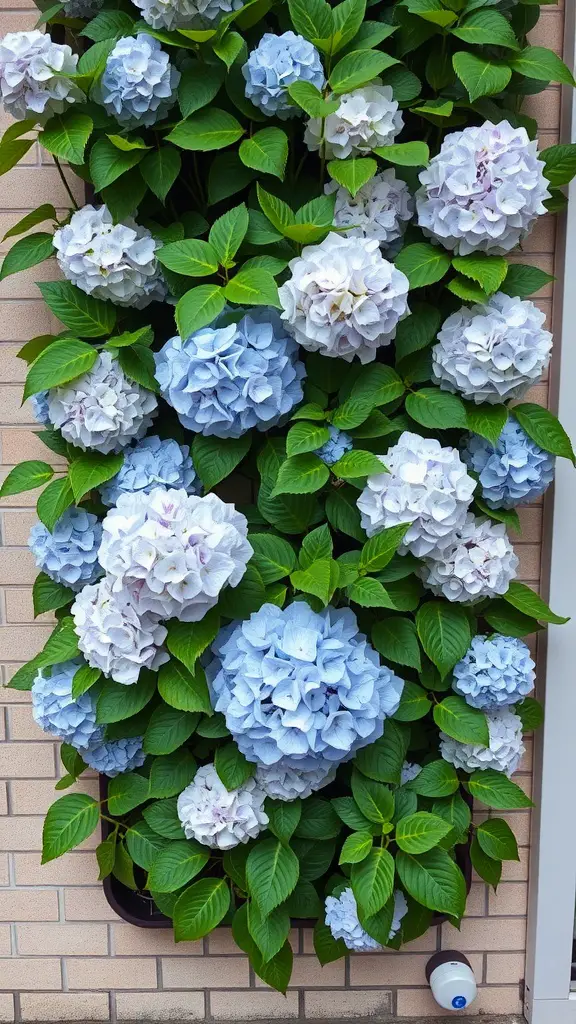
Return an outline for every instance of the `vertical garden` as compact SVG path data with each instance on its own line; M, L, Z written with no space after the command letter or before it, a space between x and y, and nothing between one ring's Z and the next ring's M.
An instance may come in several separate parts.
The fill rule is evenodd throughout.
M43 729L62 740L63 791L90 768L106 778L100 802L80 792L57 794L44 825L43 861L53 860L104 826L97 854L101 877L149 894L180 940L197 940L224 922L264 982L284 992L291 975L290 921L307 919L320 963L413 940L441 916L457 924L465 912L470 866L496 887L504 861L518 859L516 839L501 812L531 804L513 778L523 753L523 735L542 723L527 636L563 619L517 577L518 506L538 499L553 481L555 458L575 459L569 438L553 414L525 398L548 368L553 339L532 297L551 277L516 258L539 216L565 206L564 187L576 172L576 145L537 149L537 123L522 113L522 100L556 81L573 87L572 73L554 52L528 43L540 5L516 0L342 0L66 0L41 12L36 30L7 34L0 42L0 96L13 122L0 142L0 174L12 168L36 140L53 158L70 200L69 211L43 205L15 225L0 279L55 257L62 275L38 287L63 330L29 340L18 354L28 365L24 394L31 402L47 457L15 466L0 489L2 497L42 487L29 543L39 570L33 592L35 613L54 612L58 623L42 651L13 677L10 686L32 692L32 715ZM53 473L50 453L65 457L66 471ZM472 800L486 811L485 821L471 823ZM76 175L84 181L86 202L78 208Z

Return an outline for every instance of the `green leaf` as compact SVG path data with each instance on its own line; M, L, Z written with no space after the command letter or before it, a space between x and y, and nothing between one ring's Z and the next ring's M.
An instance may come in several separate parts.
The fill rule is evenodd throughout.
M394 343L397 361L417 351L424 349L434 341L440 325L441 319L440 311L428 303L410 301L411 315L403 320L398 324Z
M333 30L331 38L331 54L335 53L355 38L362 25L366 9L366 0L344 0L333 9Z
M377 77L385 70L393 65L398 63L397 59L390 56L382 51L372 50L360 50L349 53L338 62L330 74L329 83L333 92L339 94L346 93L358 88Z
M329 927L320 919L316 922L313 935L314 949L319 962L323 966L342 958L347 955L347 948L342 939L335 940Z
M401 770L407 752L409 733L393 720L389 719L385 724L383 736L379 739L358 751L354 759L354 764L362 774L373 780L380 782L399 784L401 780ZM358 830L365 830L365 824L354 824L345 818L342 819L351 827ZM336 806L337 813L340 813L339 807Z
M139 170L148 188L163 202L180 174L182 160L179 152L171 146L165 145L146 155L140 165Z
M407 246L401 250L396 259L395 264L408 278L411 289L422 287L435 283L444 277L450 266L450 257L444 250L426 243L416 243Z
M326 100L318 88L308 81L300 80L293 83L288 86L288 93L295 103L313 118L320 118L325 117L337 110L340 102L339 100Z
M143 741L143 749L146 754L163 755L171 753L184 744L194 731L199 719L199 715L178 710L161 703L152 713Z
M20 493L40 487L53 477L54 471L50 465L39 460L28 460L17 465L9 472L0 489L0 498Z
M556 187L564 185L570 182L576 173L576 143L570 143L551 146L540 152L539 156L545 163L544 173L551 185Z
M371 851L373 844L373 835L367 832L356 832L346 838L342 848L339 859L339 864L344 864L349 863L353 864L358 863L365 859Z
M154 832L144 820L139 820L128 829L125 836L128 852L134 863L145 870L149 871L158 855L167 845L166 840Z
M461 275L458 275L451 280L446 285L447 289L465 302L472 303L484 303L488 301L488 295L478 284Z
M219 262L218 255L215 249L210 243L196 239L187 239L164 245L158 252L158 259L161 264L174 272L185 276L198 277L210 276L217 272Z
M192 623L171 620L168 625L168 632L166 640L166 645L169 651L193 674L197 659L213 641L218 632L220 624L220 620L216 607L208 611L201 621Z
M360 523L360 513L356 506L354 492L349 490L340 489L330 491L327 496L325 508L328 521L334 529L361 542L366 538Z
M576 82L570 70L567 66L553 50L538 46L528 46L517 55L509 59L510 66L514 71L531 79L547 82L555 82L575 86Z
M467 781L467 785L472 796L481 803L488 807L500 810L509 810L529 807L533 806L532 802L520 788L502 773L489 768L474 772Z
M102 190L101 195L115 221L118 222L133 215L140 205L147 191L147 187L137 166L113 183ZM120 844L117 849L121 849L123 844Z
M4 257L0 272L0 281L13 274L37 265L52 256L54 252L52 234L39 232L24 237L18 240Z
M259 268L251 268L249 269L241 269L226 285L224 289L225 298L235 303L253 305L260 305L280 307L277 285L272 274L267 270Z
M184 839L184 832L177 811L177 797L159 800L147 805L142 812L145 820L150 827L162 837L170 839Z
M240 751L235 742L231 742L217 748L214 757L214 765L218 775L227 790L232 791L239 788L254 774L255 765L249 762Z
M436 387L421 389L408 395L405 402L406 411L411 418L422 425L431 429L442 429L467 427L466 409L462 400L459 396L443 391Z
M372 643L383 657L397 664L409 666L419 671L421 667L420 649L416 627L412 619L399 616L392 616L375 623L372 629Z
M294 588L316 596L326 605L330 599L339 581L339 573L338 564L331 559L318 559L310 564L306 569L292 572L290 580Z
M155 375L155 366L154 357L150 349L143 345L135 344L128 347L121 348L118 352L118 362L127 377L151 391L158 391L159 387Z
M185 749L180 749L170 754L155 757L150 771L149 786L149 797L158 799L173 796L182 792L194 777L196 770L196 762L191 753Z
M35 580L32 593L33 599L34 617L49 611L56 610L63 607L71 602L75 596L75 592L62 584L56 582L44 573L40 573Z
M322 195L305 204L296 212L293 223L286 226L283 233L289 238L304 244L322 240L331 228L333 222L335 201L335 195Z
M369 821L360 811L357 805L352 797L340 797L332 799L332 805L343 822L355 831L367 831L379 829L379 828Z
M222 36L212 44L214 52L221 60L229 70L244 49L244 60L246 55L246 47L243 39L241 35L235 31L231 31Z
M472 866L476 872L485 882L493 887L495 891L501 879L502 869L502 863L489 857L480 846L477 835L474 835L470 847L470 857Z
M89 296L67 281L56 281L52 282L39 282L38 286L47 305L55 315L69 330L84 338L97 338L112 333L116 320L116 309L112 304ZM55 384L44 384L45 389Z
M298 799L289 802L267 798L265 805L265 809L269 819L269 823L268 828L281 842L286 843L290 840L296 829L300 820L302 809L302 801Z
M297 562L294 550L288 541L269 533L259 533L257 534L249 534L248 538L255 552L254 561L265 584L269 584L285 578L296 568Z
M11 227L4 235L2 240L4 241L9 238L25 232L39 224L48 220L57 221L57 214L53 204L43 204L28 214Z
M451 34L472 45L480 45L485 44L502 46L509 49L518 50L519 44L510 22L500 13L490 10L478 10L468 16L455 27L451 28Z
M202 712L210 714L212 710L204 672L198 664L193 675L180 661L172 660L161 666L158 676L158 690L164 701L176 710L191 712Z
M331 419L333 425L340 429L348 430L356 428L365 422L368 418L373 410L373 404L370 397L363 398L349 398L340 406L336 408L332 414Z
M480 847L488 857L497 860L509 860L518 861L519 857L517 841L509 825L504 819L490 818L477 826L476 834Z
M457 256L452 259L452 264L458 272L476 281L487 294L491 294L499 289L509 270L510 266L503 256L491 256L475 253L464 256Z
M426 143L418 141L404 143L398 143L376 148L374 152L383 159L400 166L416 167L421 166L427 166L430 156L429 149Z
M234 265L233 259L246 234L248 227L248 213L246 205L243 203L228 211L215 221L210 230L209 237L209 242L216 254L217 260L221 265L228 268Z
M462 696L453 695L447 697L441 702L435 705L433 714L436 725L445 733L462 743L488 747L490 742L487 719L484 713L468 705Z
M87 343L76 339L64 339L55 342L43 351L37 358L28 371L24 392L24 399L47 388L55 387L68 382L87 372L94 364L98 356L97 350Z
M178 90L178 101L183 117L187 118L196 111L208 105L220 90L225 76L225 68L196 60L194 63L183 69Z
M389 851L383 848L373 847L366 858L358 863L353 864L351 874L352 889L358 905L359 911L366 916L371 916L378 913L387 902L393 891L395 868L394 860Z
M100 693L97 703L97 724L107 724L122 721L135 715L145 707L153 697L156 690L156 674L145 670L141 670L138 682L130 686L123 685L112 680L107 680Z
M492 405L485 403L479 405L469 402L465 404L467 426L469 430L484 437L495 447L508 418L508 410L506 406L500 405Z
M174 927L175 941L196 941L212 931L223 919L227 914L230 904L230 890L227 883L224 879L215 879L205 878L194 883L184 891L177 901L174 908Z
M331 467L332 472L338 477L342 479L356 479L360 477L376 474L378 475L386 472L386 468L382 461L373 453L356 449L348 452L335 463Z
M212 322L224 308L225 304L224 292L222 287L216 284L208 284L195 287L184 294L177 304L175 314L178 331L181 337L187 338L197 330Z
M75 793L59 798L49 809L43 825L42 854L41 864L47 863L79 845L94 832L99 822L99 807L97 801L85 794Z
M11 139L13 140L3 141L0 145L0 175L5 174L15 166L29 150L35 141L34 139Z
M246 456L250 448L251 440L250 432L237 439L228 438L224 440L218 438L195 435L192 444L192 454L195 468L206 491L210 490L217 484L230 475Z
M444 820L432 813L421 811L400 819L396 825L395 839L400 849L409 854L419 854L424 853L436 846L452 830L452 826Z
M329 440L330 435L327 427L304 421L300 421L290 428L286 440L286 449L288 457L308 452L314 452Z
M382 531L365 543L360 553L359 570L365 573L372 573L383 569L391 560L401 543L408 528L408 524L402 524Z
M248 904L248 925L250 933L263 959L266 964L279 953L286 943L290 929L290 917L285 907L278 907L268 915L263 915L255 901L251 900Z
M502 599L491 600L483 612L483 617L494 630L508 636L524 637L543 628L537 619L524 614Z
M288 154L288 139L286 133L275 126L258 131L250 138L242 141L239 148L239 155L243 164L250 168L263 173L270 173L283 181Z
M150 890L160 892L173 892L185 885L201 871L208 862L210 855L207 848L191 840L184 840L171 842L159 852L157 857L153 862L148 877L147 886Z
M45 149L53 155L74 164L83 164L85 148L93 129L93 121L87 115L73 109L70 109L61 114L56 114L47 121L43 131L38 135L38 140Z
M317 841L329 840L338 835L341 830L341 823L339 817L327 800L313 796L303 801L300 819L294 834L299 838Z
M52 481L39 496L36 507L39 518L51 533L60 518L69 506L73 503L74 497L68 478L64 477Z
M295 494L312 493L318 490L328 481L330 474L329 470L317 455L310 453L290 457L281 465L273 492L272 497L282 494Z
M89 161L90 173L95 188L98 192L111 184L129 170L141 162L146 152L142 150L121 151L106 137L97 140L91 149Z
M444 850L437 848L416 856L400 851L396 858L396 866L401 882L409 894L419 903L432 910L458 918L464 913L466 898L466 884L461 871L448 854Z
M370 577L356 579L347 589L347 595L349 600L363 607L375 607L394 608L394 605L387 591L379 581Z
M102 674L99 669L92 668L87 665L83 665L75 672L72 683L72 696L75 701L84 693L88 691L98 680Z
M534 266L519 264L510 264L506 277L500 289L504 293L514 297L524 298L538 291L547 284L555 280L553 276Z
M111 39L113 37L119 37L131 34L134 28L134 20L127 14L118 10L103 10L93 20L88 23L79 34L88 38L94 42Z
M268 839L257 843L250 852L246 865L246 874L248 890L263 915L267 915L286 899L293 890L298 880L300 870L298 858L291 848L284 846L278 839Z
M541 727L544 720L544 709L539 701L530 697L526 697L522 702L516 705L515 712L521 719L524 733Z
M326 523L310 532L303 538L299 558L299 563L301 568L306 569L314 562L320 559L331 559L333 554L333 543L330 531Z
M504 600L525 615L530 616L541 621L560 625L569 621L569 617L559 616L552 612L547 604L527 585L511 580L508 590L503 596Z
M513 413L520 425L536 444L555 455L566 458L575 464L576 460L570 439L556 417L548 410L534 403L523 403L513 407Z
M116 856L116 844L118 836L117 830L114 830L107 838L98 845L95 851L99 868L98 880L102 880L109 876L112 872L114 867Z
M404 684L398 709L395 713L395 720L405 722L416 721L428 714L430 710L430 696L422 687L410 680L406 680Z
M419 795L427 797L448 797L457 791L459 787L458 777L453 766L442 760L435 760L425 765L417 777L408 784L408 788Z
M359 811L370 821L379 824L384 824L390 821L394 812L394 796L388 787L363 776L355 771L352 775L352 792Z
M75 501L78 503L89 492L114 477L121 469L124 459L124 455L103 455L95 451L85 453L71 463L69 471L69 478Z
M194 151L211 151L221 149L233 144L244 134L244 130L236 118L227 112L215 107L201 110L176 126L167 137L167 141L171 142L183 149Z
M464 51L459 51L453 55L452 61L455 72L467 90L471 104L483 96L491 96L504 90L510 81L512 71L509 65L498 61L485 59Z
M452 605L443 601L433 600L421 605L416 616L416 622L419 639L425 652L444 678L453 667L464 655L470 646L471 636L469 619L465 609L458 605Z

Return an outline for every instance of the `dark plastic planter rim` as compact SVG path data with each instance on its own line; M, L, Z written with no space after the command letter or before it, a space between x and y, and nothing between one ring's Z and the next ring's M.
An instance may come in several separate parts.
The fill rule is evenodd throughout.
M172 928L172 920L159 911L149 894L142 890L133 891L110 874L103 881L103 888L107 901L116 914L128 923L141 928ZM457 847L456 860L464 875L467 894L470 892L472 876L472 865L470 855L470 843ZM107 800L109 779L101 774L99 781L101 801ZM313 919L292 919L292 928L313 928ZM442 924L448 920L447 915L434 914L430 927ZM102 818L102 839L106 838L112 830L110 822ZM472 800L468 793L464 793L464 797L471 807Z

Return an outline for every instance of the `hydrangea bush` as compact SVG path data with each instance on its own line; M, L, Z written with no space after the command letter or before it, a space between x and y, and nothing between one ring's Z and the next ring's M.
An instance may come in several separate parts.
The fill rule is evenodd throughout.
M1 171L13 167L36 139L51 156L71 203L68 211L45 204L14 226L0 279L55 256L62 277L38 285L62 332L28 340L19 354L27 364L25 389L47 456L13 468L0 497L40 488L30 545L40 570L33 591L35 614L53 612L58 623L42 651L13 676L11 687L30 691L37 724L62 741L63 791L90 768L109 778L101 803L80 792L60 795L45 817L43 861L52 861L106 823L97 853L101 877L150 895L180 940L197 940L224 922L262 980L285 992L291 975L290 920L308 920L320 962L412 941L442 914L457 924L465 912L467 866L497 885L503 860L518 858L516 839L500 812L531 804L512 777L523 753L523 736L542 720L528 638L548 622L563 622L532 589L517 581L518 506L538 499L552 481L556 457L574 458L570 441L554 416L529 398L547 368L553 339L532 296L551 279L515 250L544 213L561 209L576 147L537 148L535 121L520 112L522 95L574 79L556 54L526 41L539 16L538 4L471 0L427 3L305 0L68 0L45 13L50 32L9 33L0 43L0 96L7 114L18 118L0 142ZM488 816L471 824L474 797ZM55 477L51 452L68 465Z

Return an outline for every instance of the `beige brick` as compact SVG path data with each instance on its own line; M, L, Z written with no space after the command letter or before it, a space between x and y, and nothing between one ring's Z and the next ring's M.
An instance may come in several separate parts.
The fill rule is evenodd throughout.
M92 956L106 955L108 951L108 939L106 924L35 924L19 924L16 929L17 937L17 947L19 955L40 955L49 950L51 954L59 956L65 955Z
M42 301L26 300L18 301L0 301L0 337L9 341L23 343L35 336L58 331L60 327L48 308Z
M14 996L9 993L0 993L0 1022L6 1022L6 1024L12 1024L15 1018Z
M471 918L463 920L460 931L449 924L442 925L442 949L458 949L465 953L469 951L486 950L520 951L525 948L526 923L524 918L499 918L496 928L494 921L488 918Z
M90 990L111 989L157 989L156 962L150 959L128 958L86 958L72 959L66 961L69 988Z
M168 989L193 989L218 987L233 988L246 988L249 984L249 968L248 961L244 956L230 957L224 958L214 957L162 959L163 988Z
M203 1019L205 1014L205 1005L204 994L200 992L157 992L142 994L135 992L117 992L116 997L117 1020L140 1021L176 1021L183 1022Z
M523 847L519 851L520 861L507 861L503 863L502 874L502 881L520 881L527 880L529 875L529 850Z
M539 216L533 228L528 236L522 243L522 251L526 253L549 253L554 251L556 236L556 216L550 215Z
M31 587L25 588L7 586L4 592L4 597L6 613L5 619L8 624L34 623L55 625L56 619L52 612L43 613L34 618L32 594Z
M96 858L93 853L82 853L74 851L44 865L40 865L40 853L17 853L13 855L15 868L15 881L17 885L35 885L40 877L43 885L87 885L96 883L98 879L98 867Z
M26 546L31 527L39 520L35 510L26 511L21 509L17 511L4 508L3 515L3 537L5 545L10 546Z
M517 883L508 882L500 884L496 893L490 889L489 898L489 911L490 915L526 915L528 890L527 884L519 882Z
M45 777L53 777L55 772L54 751L53 741L39 743L7 742L0 745L0 777L26 778Z
M210 993L210 1002L212 1015L217 1020L259 1020L285 1019L298 1017L298 995L294 992L290 992L285 996L272 991L228 992L216 991Z
M50 202L57 206L69 206L69 201L56 169L47 167L37 168L25 168L15 167L4 176L4 187L13 207L26 210L30 201L30 196L33 195L35 205ZM68 170L67 177L70 185L77 199L82 200L84 193L84 183Z
M290 988L334 988L345 985L345 961L341 960L322 967L319 963L315 955L294 956L293 970L290 982ZM264 982L256 977L256 986L259 988L264 986Z
M21 990L59 990L61 986L61 968L59 959L46 957L32 960L11 958L0 960L0 976L3 989L20 991Z
M48 922L58 920L58 892L37 888L35 889L7 890L2 892L0 900L0 920L11 922L43 921ZM38 875L36 880L38 884Z
M540 549L538 545L534 545L518 543L513 547L520 561L518 573L519 578L525 582L537 582L540 578Z
M6 923L7 924L0 924L0 956L10 956L12 951L11 945L10 924Z
M62 277L55 259L50 259L41 264L30 269L9 277L4 281L0 283L0 298L7 299L37 298L39 293L35 282L52 281L57 280ZM10 419L6 415L4 419Z
M145 929L126 924L116 924L112 929L114 953L118 955L138 955L142 956L171 955L187 956L194 955L203 955L203 944L201 940L197 942L185 942L175 943L172 929Z
M486 960L487 966L486 983L518 983L524 978L525 966L525 959L524 954L516 953L488 953Z
M39 459L47 462L51 465L62 467L66 465L65 459L49 450L37 436L38 428L30 429L15 427L13 428L3 428L0 432L2 443L2 450L3 462L7 465L13 465L25 459Z
M343 1019L368 1017L373 1016L379 1018L392 1012L392 993L387 991L366 991L326 990L324 991L306 991L305 996L305 1014L307 1018L326 1018Z
M429 988L424 989L399 989L397 993L397 1013L398 1019L405 1017L419 1017L417 1018L441 1017L446 1021L446 1011L439 1006L435 1001ZM455 1015L454 1019L457 1020L459 1015Z
M232 936L231 930L227 928L218 928L208 936L209 953L215 955L234 954L238 954L238 948Z
M0 886L7 886L9 883L8 854L6 853L0 853Z
M544 7L545 16L541 16L538 23L529 35L529 40L532 45L537 45L547 47L554 50L558 55L562 56L563 34L563 16L561 11L555 10L546 10Z
M69 921L118 921L118 916L110 906L101 885L93 888L89 887L65 890L65 918Z
M3 781L0 781L0 815L5 815L8 813L7 796L7 783Z
M352 987L380 986L414 986L426 984L425 969L430 954L409 954L402 951L397 953L388 951L383 954L354 956L350 957L350 983ZM483 963L483 958L481 954L471 954L468 958L474 971L478 977L482 977Z
M36 724L33 718L30 707L26 705L20 705L9 709L7 713L9 725L9 736L11 741L24 741L33 740L43 742L54 742L54 740Z
M32 552L27 549L11 548L4 548L0 550L0 585L9 584L17 580L23 584L32 584L34 581L38 572Z
M38 994L28 993L21 993L21 1013L23 1021L107 1021L109 1017L109 1001L107 993L99 992L59 993ZM143 996L139 998L146 999L150 997Z
M54 790L55 780L44 780L11 781L10 786L13 813L17 815L22 814L45 814L52 803L62 794ZM94 797L98 797L98 780L81 780L75 785L71 786L66 790L66 794L77 792L87 793ZM27 707L21 710L28 711Z
M0 660L12 662L25 662L36 656L45 644L52 631L51 627L41 626L25 626L0 626Z
M22 817L0 818L0 850L17 851L25 851L40 850L42 846L42 829L43 817L21 816Z
M522 1012L522 1002L519 991L519 986L514 986L487 987L481 986L479 989L477 999L477 1013L497 1014L513 1014Z

